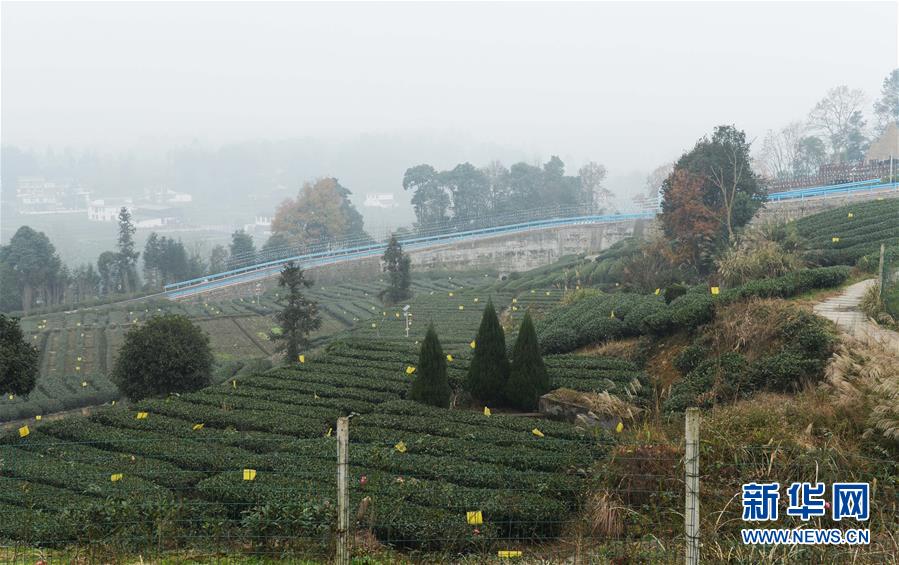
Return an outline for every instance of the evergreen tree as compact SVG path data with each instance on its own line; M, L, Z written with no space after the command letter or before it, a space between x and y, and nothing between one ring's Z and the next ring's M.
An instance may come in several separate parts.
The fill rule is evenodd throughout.
M217 274L227 270L228 255L228 251L224 246L219 244L214 246L211 251L208 270L208 274Z
M254 242L252 236L241 229L236 231L232 235L232 241L230 247L230 258L228 262L228 269L237 269L254 264L256 261L256 251Z
M301 350L309 346L308 336L311 332L316 330L320 327L322 322L316 302L306 299L301 290L312 286L313 282L305 278L303 270L290 261L281 272L278 285L287 289L286 303L283 309L275 315L275 319L279 324L281 329L280 333L272 333L271 340L284 342L281 348L285 353L285 362L290 363L296 361Z
M394 304L411 297L410 287L411 283L411 260L409 256L403 253L402 247L393 234L383 256L386 270L388 274L389 286L381 294L382 300L389 304Z
M503 392L509 376L510 368L509 362L506 356L506 348L504 334L491 299L485 307L476 339L476 345L465 383L465 388L478 400L497 403L501 401Z
M24 340L17 318L8 318L0 313L0 393L8 393L22 395L26 395L34 389L38 374L39 353L36 348Z
M528 310L523 318L513 350L510 375L505 390L505 398L512 406L524 410L532 410L536 409L539 397L549 391L551 387L549 376L542 359L539 345L534 325Z
M119 287L125 294L130 293L137 288L137 277L136 264L141 252L135 251L134 235L136 230L131 220L131 214L127 207L123 207L119 210L118 221L119 226L118 247L118 252L116 256L117 272L120 278Z
M425 404L445 408L449 407L451 391L447 375L447 361L432 323L429 327L421 347L418 365L409 393L409 399Z

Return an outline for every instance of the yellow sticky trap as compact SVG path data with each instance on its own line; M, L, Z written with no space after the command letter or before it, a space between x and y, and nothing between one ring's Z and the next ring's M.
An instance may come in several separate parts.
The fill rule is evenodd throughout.
M13 394L9 394L8 397L9 400L14 400L14 396Z
M20 438L23 438L29 435L30 431L27 425L26 425L19 428L18 431Z
M840 238L838 237L832 237L832 243L836 243L840 241Z
M545 437L544 433L537 428L534 428L532 431L533 436L542 437L540 438Z
M382 311L382 316L386 316L387 315L386 311Z
M613 309L610 314L610 318L613 319L615 318L615 313Z
M41 421L42 419L42 415L36 415L35 418L36 421Z
M479 298L475 297L477 298L474 298L474 302L477 303L479 302Z
M522 556L522 552L519 550L498 550L497 554L499 558L518 558Z
M394 446L395 450L401 453L405 453L407 451L407 447L403 441L401 441Z
M447 354L446 357L446 359L448 362L452 362L453 360L453 356L451 354Z
M518 307L516 306L512 306L512 310L515 311L519 310L518 309Z
M372 323L371 326L372 328L376 328L377 326L377 324L376 323Z
M300 354L298 357L299 362L301 363L305 363L305 356L304 354Z
M193 431L197 431L203 429L204 425L203 423L197 423L192 426L192 429Z
M513 298L512 301L513 304L517 304L517 298Z
M136 417L136 419L140 420L141 419L147 419L148 417L148 413L146 412L137 412Z
M232 380L232 388L235 389L237 388L236 379Z
M76 371L80 371L80 366L76 365L75 369Z
M255 480L257 472L255 469L244 469L243 472L243 480L246 481L251 481Z
M550 294L550 291L546 291L545 294L546 296L550 296L551 292Z
M448 295L449 297L453 297L454 295L454 293L453 292L449 292Z
M464 306L463 305L459 305L458 309L460 310L464 310Z
M490 417L492 413L490 409L488 409L490 408L485 406L483 412L485 417L486 416Z
M87 381L82 381L81 384L82 388L86 388L88 385Z
M111 406L112 404L113 406L116 404L116 400L112 400L111 402Z
M401 315L397 312L396 314L395 312L395 317L398 319L400 316Z
M331 437L333 429L330 427L329 427L325 435L327 437Z
M416 368L412 366L407 366L406 370L405 371L407 375L409 375L413 374L416 370Z
M712 295L718 295L720 292L720 288L716 286L712 286L710 290Z
M848 218L850 219L854 217L853 213L851 212L850 211L847 215Z
M77 359L78 362L82 361L82 357L80 356L78 356Z
M116 482L122 480L124 474L120 473L116 473L118 474L112 474L110 477L111 482Z
M467 511L466 514L467 523L470 525L482 525L483 523L482 511Z
M623 422L619 422L615 428L617 433L621 433L623 431L624 427Z
M476 342L477 341L473 340L469 343L469 345L471 349L475 349L476 347Z
M656 290L655 288L654 294L656 295L660 295L660 290L662 289L658 288Z

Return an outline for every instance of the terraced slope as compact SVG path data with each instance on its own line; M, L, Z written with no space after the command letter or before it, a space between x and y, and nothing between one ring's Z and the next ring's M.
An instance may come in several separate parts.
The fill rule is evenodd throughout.
M3 396L0 400L0 422L108 402L119 397L118 391L106 376L114 363L116 354L128 329L156 314L171 313L186 315L196 322L210 337L213 350L220 360L270 357L274 350L267 336L274 325L272 316L279 308L277 290L258 297L199 303L158 300L96 307L23 318L21 324L27 339L31 340L41 353L40 376L36 390L27 398ZM364 283L350 283L312 287L307 294L321 305L323 325L313 336L313 344L323 344L329 337L352 328L363 321L380 314L382 306L376 294L384 287L383 281L374 280ZM452 290L483 283L485 278L481 273L430 276L424 273L416 276L412 290L419 295Z

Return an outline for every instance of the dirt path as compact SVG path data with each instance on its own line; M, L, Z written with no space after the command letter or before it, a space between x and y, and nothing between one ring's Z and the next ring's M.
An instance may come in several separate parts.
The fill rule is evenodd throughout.
M859 310L859 304L866 290L872 285L876 283L876 279L868 279L849 286L841 294L825 300L814 306L814 312L834 322L842 332L864 343L876 343L899 355L899 333L884 328L870 321L866 315Z

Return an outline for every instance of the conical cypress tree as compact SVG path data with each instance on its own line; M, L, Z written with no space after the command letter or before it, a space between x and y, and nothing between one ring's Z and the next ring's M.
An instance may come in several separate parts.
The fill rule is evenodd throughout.
M418 365L414 376L408 398L424 404L445 408L449 407L451 389L448 381L446 359L434 327L430 325L421 347Z
M482 401L496 403L502 401L504 389L509 376L510 369L509 362L506 356L506 348L504 334L492 302L488 301L485 307L476 339L476 345L465 383L465 388L476 398Z
M513 349L510 376L505 389L506 400L514 407L524 410L533 410L537 408L539 397L549 391L551 387L549 376L542 359L539 345L534 325L528 310L524 317Z

